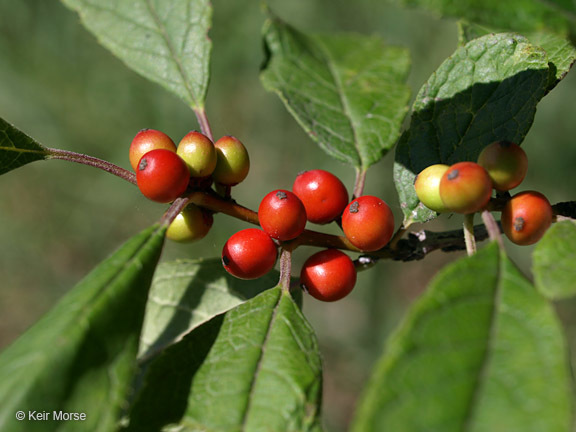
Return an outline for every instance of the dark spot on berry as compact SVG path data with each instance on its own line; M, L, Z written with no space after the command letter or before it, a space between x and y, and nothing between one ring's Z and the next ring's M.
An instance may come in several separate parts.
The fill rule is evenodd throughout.
M277 198L281 200L287 199L287 195L286 193L282 191L278 191L276 194Z
M354 201L350 206L349 211L351 213L357 213L359 210L359 203L358 201Z
M138 169L141 171L145 170L148 164L147 159L143 157L139 163Z
M297 176L300 176L306 173L307 171L308 173L308 170L304 170L299 172L298 171Z
M514 220L514 229L517 233L518 232L522 231L525 225L525 220L521 217L516 217Z
M222 261L224 266L228 266L229 262L230 264L230 259L225 255L222 256Z
M453 180L459 177L459 171L458 169L454 169L450 171L447 176L448 180Z

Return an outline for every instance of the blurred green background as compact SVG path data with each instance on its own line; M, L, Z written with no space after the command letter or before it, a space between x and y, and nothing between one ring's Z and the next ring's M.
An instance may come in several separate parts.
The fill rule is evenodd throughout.
M137 131L144 127L160 129L177 141L197 125L192 111L176 98L128 69L104 49L81 27L78 17L56 1L34 0L14 1L0 0L0 116L47 146L91 154L128 168L128 145ZM126 239L157 220L166 208L143 198L135 187L96 169L59 161L33 163L0 178L0 348L5 347L46 311L87 272ZM254 210L262 196L273 188L290 188L298 171L320 167L334 172L352 189L354 170L328 158L302 131L275 95L264 92L258 77L263 55L260 33L264 19L257 1L234 2L214 0L212 77L206 106L215 136L234 134L247 145L253 162L250 177L233 191L236 199ZM463 254L434 253L419 263L380 263L375 269L360 274L358 287L346 300L330 305L305 299L305 313L317 331L325 363L324 417L329 431L345 431L359 393L391 329L399 322L407 307L442 266ZM270 7L281 17L304 32L356 32L381 35L387 42L408 47L412 54L412 70L409 82L415 93L433 71L456 48L457 29L454 21L440 20L424 12L400 9L386 2L374 0L294 0L290 1L270 0ZM524 144L532 164L522 189L539 189L554 202L576 199L576 147L573 142L576 131L572 110L576 94L576 80L570 74L539 106L535 124ZM206 239L195 245L167 244L163 258L218 256L228 236L246 225L222 215L216 215L214 228ZM366 192L383 197L402 220L392 180L392 153L369 171ZM529 276L531 248L520 248L507 243L508 251ZM570 339L574 343L574 305L567 301L558 306ZM443 217L426 227L439 230L458 227L461 219ZM296 252L297 267L312 251L303 249Z

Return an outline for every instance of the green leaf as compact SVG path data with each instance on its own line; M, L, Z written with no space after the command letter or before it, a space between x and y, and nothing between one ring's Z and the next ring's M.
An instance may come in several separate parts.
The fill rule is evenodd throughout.
M153 361L145 378L145 384L131 411L129 430L142 432L160 430L163 426L178 424L174 430L190 431L195 430L224 432L229 431L288 431L299 432L320 430L320 403L322 387L320 357L315 335L299 309L288 294L275 287L198 327L179 342L169 347Z
M18 411L29 412L57 411L86 413L86 420L81 423L81 431L114 431L123 408L136 364L138 341L144 315L147 294L155 267L162 248L165 229L153 226L130 239L117 251L98 266L74 288L46 315L0 355L0 430L15 432L22 431L58 431L79 430L78 422L35 421L31 420L17 421L14 414Z
M576 222L572 221L565 221L554 224L536 246L533 253L533 270L536 286L542 294L551 299L559 299L571 297L576 295L576 265Z
M47 149L22 132L11 125L4 120L0 118L0 175L27 164L39 160L43 160L47 158L49 153Z
M549 59L544 50L531 44L526 38L513 34L496 34L478 38L461 47L438 68L421 89L414 103L410 127L402 136L396 151L394 174L406 225L415 222L423 222L437 215L422 205L416 196L413 185L416 175L427 166L438 163L451 164L460 161L475 161L482 148L496 140L507 140L518 143L522 142L533 122L537 104L547 91L549 82Z
M508 431L539 432L546 431L571 431L573 401L567 352L560 325L552 307L534 288L506 256L492 243L472 257L462 259L445 268L433 281L428 290L414 305L407 318L390 341L385 354L379 363L360 404L352 431L432 431L455 432L468 431L481 432Z
M134 70L146 78L159 84L179 97L194 110L203 110L209 78L209 66L211 43L207 35L211 23L212 9L209 0L177 0L173 1L155 0L62 0L64 4L79 14L85 27L95 35L100 43Z
M279 279L278 272L271 272L259 279L247 281L233 277L224 270L220 259L182 260L160 264L156 270L150 291L140 343L140 357L145 358L152 356L213 317L237 306L244 301L277 284Z
M402 48L387 46L379 37L354 35L324 36L314 36L301 33L278 19L271 19L265 24L264 35L268 58L260 78L267 90L276 92L294 117L312 138L332 157L363 170L375 163L394 145L399 135L409 99L409 89L405 83L409 68L409 52Z
M566 36L574 22L576 7L572 1L558 0L537 1L531 0L509 0L505 1L495 0L400 0L404 5L421 7L446 16L461 18L484 25L504 30L512 30L522 32L544 30Z
M548 55L550 66L550 81L548 85L548 91L555 87L556 84L564 78L571 68L576 59L576 47L564 38L550 33L540 32L535 32L524 34L530 42L544 49ZM496 32L496 30L483 26L477 24L459 21L459 44L464 45L472 40L485 35Z

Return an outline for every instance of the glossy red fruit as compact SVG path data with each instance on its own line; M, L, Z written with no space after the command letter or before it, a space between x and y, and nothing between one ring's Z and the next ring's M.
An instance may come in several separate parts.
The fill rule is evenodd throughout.
M227 272L236 277L242 279L256 279L268 273L274 267L277 256L277 251L276 246L268 234L259 229L253 228L249 228L236 233L229 238L224 247L222 253L222 259L223 265Z
M167 203L172 201L181 195L186 191L190 179L188 169L184 161L174 152L163 149L156 149L147 153L140 159L136 175L137 184L142 194L151 200L163 203Z
M197 206L190 203L180 214L179 213L169 226L166 233L167 238L174 241L184 243L196 241L205 237L208 233L213 224L213 215Z
M492 182L486 170L481 166L473 162L462 162L452 165L444 174L441 179L439 188L440 196L444 205L448 211L464 214L474 213L484 208L489 202L492 192Z
M324 170L317 169L302 172L295 179L292 190L299 198L303 203L306 210L308 221L319 224L326 224L338 218L348 203L348 193L343 183L334 175Z
M258 211L258 216L261 227L270 237L283 241L294 239L300 235L304 230L307 221L306 212L304 206L298 197L292 192L285 190L276 190L267 194L261 201Z
M224 136L214 143L217 155L217 161L216 166L212 174L215 182L227 186L233 186L243 181L248 175L250 167L250 160L247 150L241 141L232 136Z
M329 302L340 300L349 294L355 286L357 274L352 260L344 253L335 249L328 249L319 252L308 258L304 264L301 271L300 280L302 287L311 295L315 298L322 301Z
M427 167L418 174L414 183L415 191L420 201L428 208L439 213L447 211L440 197L439 187L441 179L445 172L449 169L449 165L440 164L436 164Z
M183 137L178 146L177 153L186 163L189 169L191 177L198 178L202 178L210 176L213 172L216 166L217 158L216 149L212 141L207 137L201 133L196 131L191 131Z
M553 210L547 198L541 193L534 191L527 191L517 194L508 201L502 213L501 220L502 228L507 237L514 243L520 245L530 245L539 241L551 225L553 217Z
M394 216L388 205L378 197L366 195L357 198L350 203L343 212L342 219L342 228L346 236L351 243L358 248L364 251L375 251L385 246L390 240L394 231Z
M134 171L136 172L138 168L138 163L143 155L154 149L164 149L176 152L176 146L170 137L164 133L160 131L152 129L141 129L136 135L132 141L129 151L129 157L130 163Z
M494 188L501 191L506 191L517 187L523 180L526 174L528 166L528 159L526 154L520 146L514 143L507 141L498 141L489 145L483 149L478 158L478 164L484 167L491 178Z

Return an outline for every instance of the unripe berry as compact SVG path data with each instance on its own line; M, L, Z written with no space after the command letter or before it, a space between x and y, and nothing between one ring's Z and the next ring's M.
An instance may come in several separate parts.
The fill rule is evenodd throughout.
M307 259L302 268L300 278L302 287L311 295L315 298L322 301L329 302L340 300L349 294L355 286L357 274L352 260L344 253L335 249L329 249L318 252Z
M364 251L375 251L385 246L390 240L394 231L394 216L388 205L378 197L366 195L357 198L350 203L343 212L342 219L342 228L346 236L351 243L358 248Z
M250 162L248 153L244 145L237 138L230 136L224 136L215 142L217 157L217 161L215 169L212 175L216 183L228 186L233 186L243 181L248 174L250 166Z
M343 183L334 175L324 170L317 169L300 173L295 179L292 190L302 202L306 210L307 217L310 222L321 224L326 224L338 218L348 203L348 193Z
M294 193L284 190L275 190L266 195L261 202L258 211L258 216L261 227L270 237L283 241L294 239L300 235L304 230L307 221L305 208L301 201Z
M222 253L222 259L223 265L227 272L236 277L242 279L256 279L266 274L274 267L277 256L277 251L276 246L268 234L259 229L253 228L249 228L238 232L231 236L224 246Z
M448 211L464 214L474 213L484 208L488 203L490 199L492 191L492 183L488 174L484 168L473 162L462 162L452 165L441 178L439 190L442 201Z
M553 210L547 198L541 193L534 191L526 191L518 194L511 198L507 203L502 213L501 222L503 231L512 242L519 245L530 245L539 241L550 226L553 218Z
M154 149L164 149L176 152L176 146L170 137L164 133L160 131L152 129L142 129L135 136L131 143L129 151L129 157L130 163L134 171L136 172L138 168L138 164L143 155Z
M439 187L441 179L445 172L449 169L449 165L440 164L437 164L429 166L419 173L415 181L414 185L416 193L420 201L428 208L439 213L447 211L440 197Z
M137 184L142 194L151 200L163 203L167 203L172 201L181 195L186 191L189 181L189 172L187 167L183 160L174 152L163 149L157 149L149 152L144 155L139 162L136 174Z
M215 169L217 160L216 149L214 145L210 139L201 133L196 131L192 131L183 137L178 146L177 153L186 163L192 177L197 178L209 177Z
M498 141L489 145L483 149L478 158L478 163L486 169L492 181L494 188L500 191L506 191L517 187L523 180L527 172L528 162L527 156L523 149L517 144L507 141Z
M166 237L173 241L185 243L186 242L192 242L204 238L209 231L213 223L213 218L212 214L204 210L193 204L189 204L171 223L168 228L166 233Z

